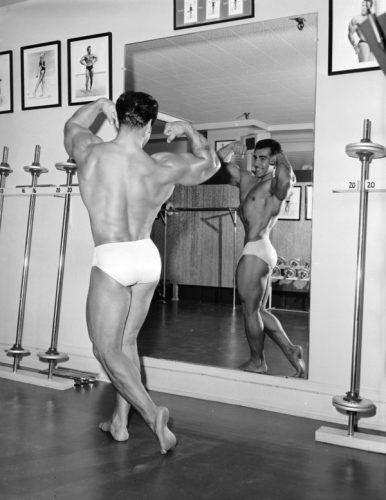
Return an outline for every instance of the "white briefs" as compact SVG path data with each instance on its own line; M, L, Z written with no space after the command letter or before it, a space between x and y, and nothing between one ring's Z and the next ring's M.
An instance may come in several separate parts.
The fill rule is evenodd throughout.
M268 237L264 237L255 241L247 242L244 247L240 258L244 255L254 255L261 259L265 261L271 269L276 265L277 261L277 255L276 251Z
M151 283L159 280L161 272L161 260L159 252L152 239L148 238L134 241L109 243L96 246L94 250L94 256L92 265L97 267L119 283L124 286L131 286L140 283Z

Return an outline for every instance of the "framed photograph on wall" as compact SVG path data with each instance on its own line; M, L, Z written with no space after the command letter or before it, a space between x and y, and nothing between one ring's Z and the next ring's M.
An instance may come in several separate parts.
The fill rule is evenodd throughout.
M312 206L313 198L312 200L313 192L313 186L311 185L306 185L305 188L305 192L306 210L305 219L307 220L311 220L312 218Z
M379 69L379 66L373 54L371 53L369 45L360 32L360 24L364 22L367 18L369 13L378 13L386 10L386 0L374 0L370 1L356 0L329 0L329 45L328 74L332 75L373 70Z
M21 106L23 110L53 107L61 106L61 45L60 41L53 41L34 45L21 47L21 94L22 92Z
M12 51L4 51L0 53L0 113L8 113L13 112L13 55Z
M225 146L234 142L235 140L236 139L233 139L229 140L219 140L215 141L215 151L217 151L224 147Z
M254 0L174 0L174 29L176 30L195 26L199 26L253 17L254 15Z
M284 201L280 211L278 219L281 220L300 220L301 202L301 190L302 190L301 186L294 186L288 196Z
M67 40L68 72L68 101L69 105L74 105L83 104L94 101L101 97L112 98L112 37L111 33L102 33L93 35L80 37Z

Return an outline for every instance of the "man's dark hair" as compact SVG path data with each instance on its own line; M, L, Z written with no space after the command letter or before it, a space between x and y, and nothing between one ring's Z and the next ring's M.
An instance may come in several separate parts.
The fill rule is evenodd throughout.
M118 120L120 125L124 124L132 128L143 128L151 119L151 124L153 125L158 113L158 102L150 95L142 92L130 91L126 91L120 95L116 102L116 108Z
M282 150L280 143L272 139L263 139L259 141L258 141L255 146L255 152L257 149L270 148L271 153L269 154L274 155L280 153Z

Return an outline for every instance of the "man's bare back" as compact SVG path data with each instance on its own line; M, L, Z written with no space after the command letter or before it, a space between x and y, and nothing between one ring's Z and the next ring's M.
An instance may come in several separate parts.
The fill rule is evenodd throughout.
M81 196L84 203L89 212L93 237L96 245L112 242L132 241L150 237L151 228L155 218L161 206L172 194L174 185L160 183L162 176L159 171L164 167L160 165L140 148L134 146L129 149L113 142L101 143L89 145L89 153L84 164L80 166L78 175Z

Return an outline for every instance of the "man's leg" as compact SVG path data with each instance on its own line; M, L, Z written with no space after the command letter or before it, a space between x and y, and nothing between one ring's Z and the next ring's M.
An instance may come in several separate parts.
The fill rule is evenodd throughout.
M95 355L102 365L115 388L126 402L132 404L159 439L161 447L161 453L165 453L175 446L175 438L167 428L168 410L156 406L148 394L142 383L137 358L127 354L128 350L124 352L123 345L127 341L123 334L134 324L138 323L137 310L138 298L134 287L132 287L130 300L130 291L111 278L97 267L93 267L91 272L90 285L87 303L87 320L89 333L93 346ZM127 416L128 405L119 400L118 412L120 416L124 410ZM147 310L142 309L142 313L146 317ZM150 293L151 285L145 292ZM144 299L144 295L138 294Z
M92 91L93 81L93 70L92 68L89 72L89 89L90 93Z
M303 357L303 348L299 345L294 345L285 332L279 320L271 312L266 309L269 293L269 282L267 285L260 312L266 334L277 344L292 365L296 368L296 373L292 376L300 378L305 377L305 363Z
M269 274L269 267L263 260L253 255L243 255L238 264L236 272L237 288L242 304L246 334L251 353L251 356L248 362L242 365L241 369L258 373L267 373L267 368L264 355L264 338L265 338L263 321L259 312L267 285L267 281Z
M129 314L127 319L123 337L122 348L123 351L137 369L139 377L141 376L140 367L140 363L137 346L137 338L148 312L154 292L159 281L147 284L138 284L130 288L132 293ZM128 439L127 424L130 405L117 391L116 407L110 421L105 423L100 424L100 428L106 431L110 431L114 438L118 440L123 440ZM157 437L168 447L174 447L176 443L176 437L168 430L166 421L162 428L156 431ZM157 408L157 415L168 412L167 408ZM158 431L160 432L160 436L158 436Z
M85 73L85 88L86 92L88 92L89 84L89 72L86 66Z

